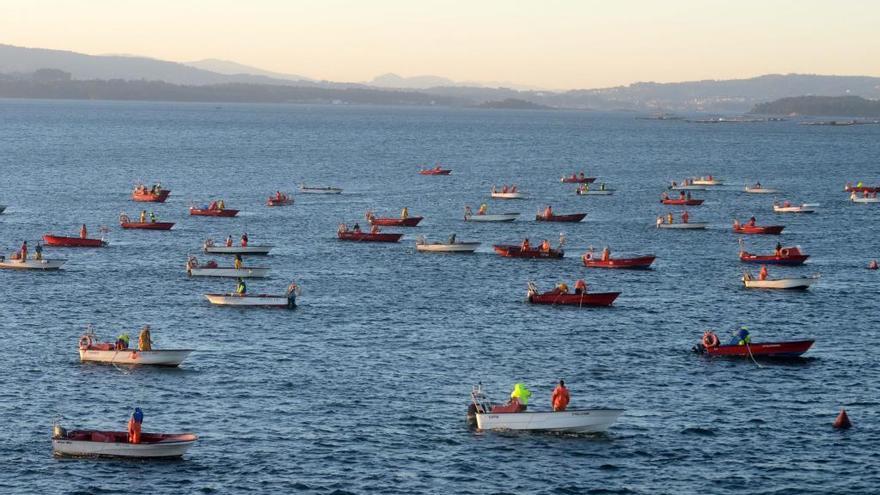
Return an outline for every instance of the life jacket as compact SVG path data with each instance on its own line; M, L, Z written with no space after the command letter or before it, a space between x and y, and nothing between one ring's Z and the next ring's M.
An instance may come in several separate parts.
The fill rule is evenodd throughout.
M567 388L561 386L557 386L554 390L551 397L552 405L554 411L564 411L569 403L570 401L570 394Z

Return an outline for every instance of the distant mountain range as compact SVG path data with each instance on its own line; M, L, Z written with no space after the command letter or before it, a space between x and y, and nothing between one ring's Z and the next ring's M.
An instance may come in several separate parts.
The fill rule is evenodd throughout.
M89 55L68 51L0 45L0 97L146 99L174 96L175 101L208 101L212 98L234 98L227 101L329 101L341 103L418 104L532 108L543 106L555 108L605 110L631 110L647 112L747 112L758 104L781 98L809 95L828 96L858 96L869 99L880 99L880 78L863 76L787 75L767 75L746 79L697 81L673 83L642 82L609 88L557 91L530 90L470 83L459 83L440 76L403 77L395 74L383 74L364 84L318 81L304 76L268 71L234 62L214 59L180 63L127 55ZM296 91L272 89L273 85L304 88ZM143 82L160 82L166 85L145 85ZM227 85L223 91L208 86ZM139 80L142 84L122 84ZM346 92L328 90L364 90ZM146 86L153 90L144 92Z
M818 96L786 97L772 102L758 104L753 109L751 113L773 115L834 116L876 118L880 117L880 101L874 100L869 100L856 96L840 96L836 97Z

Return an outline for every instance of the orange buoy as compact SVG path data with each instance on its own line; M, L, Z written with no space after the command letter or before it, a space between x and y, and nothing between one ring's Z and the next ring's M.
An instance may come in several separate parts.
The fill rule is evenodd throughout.
M842 408L839 414L833 423L833 427L837 429L847 429L852 427L852 423L851 423L845 410Z

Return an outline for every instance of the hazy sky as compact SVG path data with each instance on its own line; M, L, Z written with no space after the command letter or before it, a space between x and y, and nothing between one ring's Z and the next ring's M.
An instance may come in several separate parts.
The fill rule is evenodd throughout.
M338 81L363 81L386 72L410 75L435 74L459 80L507 81L550 88L589 88L636 82L748 77L765 73L800 73L880 75L880 0L690 0L567 0L518 1L514 0L147 0L0 0L0 43L71 50L93 54L126 53L177 61L223 58L276 71Z

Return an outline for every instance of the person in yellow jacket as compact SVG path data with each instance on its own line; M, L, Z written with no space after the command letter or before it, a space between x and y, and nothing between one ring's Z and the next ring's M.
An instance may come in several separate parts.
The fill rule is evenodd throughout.
M511 402L515 402L519 404L520 408L519 411L526 411L528 403L531 393L526 386L522 383L516 383L513 390L510 395Z
M405 206L402 210L401 215L401 219L405 220L409 217L408 208L406 207Z
M138 342L138 347L140 351L151 351L152 349L151 330L149 325L145 325L140 332Z
M483 215L487 214L488 206L486 203L482 203L479 208L478 211L478 215Z

